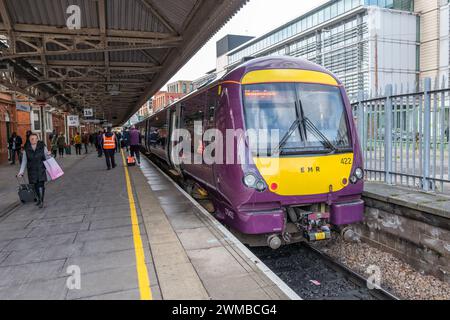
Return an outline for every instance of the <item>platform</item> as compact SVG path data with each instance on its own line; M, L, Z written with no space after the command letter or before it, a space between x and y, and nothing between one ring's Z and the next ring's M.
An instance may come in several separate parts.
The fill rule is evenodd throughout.
M94 153L87 156L70 156L63 164L65 171L64 177L47 185L45 209L39 209L33 204L7 206L0 211L0 299L220 299L299 299L293 292L230 234L225 228L199 207L161 172L145 159L140 167L124 167L122 155L115 155L120 165L113 170L107 172L104 159L99 159ZM1 197L13 201L15 196L14 176L8 177L7 171L16 172L2 167ZM80 288L67 286L74 279L78 279Z

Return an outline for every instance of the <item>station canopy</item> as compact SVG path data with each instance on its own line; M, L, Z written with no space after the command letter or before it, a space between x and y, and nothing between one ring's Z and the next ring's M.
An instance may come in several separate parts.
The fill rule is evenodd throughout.
M96 115L116 125L122 125L181 68L248 0L21 0L0 0L0 85L14 91L22 93L67 111L80 111L84 108L95 108Z

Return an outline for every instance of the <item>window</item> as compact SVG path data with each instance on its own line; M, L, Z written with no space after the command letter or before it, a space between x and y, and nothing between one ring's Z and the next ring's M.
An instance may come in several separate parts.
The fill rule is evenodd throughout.
M151 124L149 138L151 147L160 149L165 150L166 144L168 140L168 130L166 120L167 122L167 113L163 111L163 112L158 113L155 117L150 120Z
M33 109L31 113L30 114L31 118L31 122L32 128L31 128L33 132L40 131L41 129L41 128L40 109Z
M281 141L285 140L280 151L284 154L295 154L301 152L329 151L329 142L336 148L350 148L350 143L347 124L346 113L341 94L338 88L324 85L320 85L293 83L274 83L266 84L248 85L244 87L244 107L246 130L255 130L258 141L250 141L250 147L255 154L271 154L274 149ZM296 127L292 127L295 119L303 120ZM276 137L271 135L279 133ZM326 136L324 140L321 135ZM282 139L287 136L287 140Z

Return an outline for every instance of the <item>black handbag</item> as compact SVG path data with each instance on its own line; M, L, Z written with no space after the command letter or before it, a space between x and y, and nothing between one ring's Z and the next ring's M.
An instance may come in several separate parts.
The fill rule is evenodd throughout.
M35 202L36 196L33 185L25 183L25 179L22 177L24 183L21 183L18 177L17 178L19 185L18 193L20 201L23 203L31 202Z

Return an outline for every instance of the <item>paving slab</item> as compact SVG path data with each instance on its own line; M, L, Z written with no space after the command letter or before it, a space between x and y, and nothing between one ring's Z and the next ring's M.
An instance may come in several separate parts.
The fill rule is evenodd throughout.
M163 175L144 160L142 167L123 168L122 162L115 170L106 171L104 161L92 154L78 159L62 178L48 184L46 208L42 210L33 205L20 206L0 220L0 299L7 296L11 299L48 299L131 300L140 299L140 286L137 274L136 239L133 235L133 227L139 227L150 290L154 299L287 299L286 295L256 267L227 242L226 237L212 224L199 214L198 208ZM129 200L125 180L125 170L129 171L138 222L137 226L132 226ZM70 266L80 267L81 289L68 289L66 282L70 275L67 271Z
M146 180L140 175L137 168L130 170L134 184L138 186L137 196L143 213L143 220L145 225L163 298L182 299L243 299L287 299L287 295L283 292L255 266L251 267L252 261L245 262L243 257L236 253L237 248L231 247L214 223L207 223L209 218L203 217L198 208L163 175L148 162L143 159L140 173L144 175Z
M105 164L94 155L79 158L62 178L47 184L45 208L41 210L32 204L20 206L0 219L0 298L9 296L10 299L75 299L93 297L97 299L119 297L133 299L140 299L136 265L136 255L131 222L130 207L125 181L125 171L123 165L119 165L116 169L108 172L104 168ZM144 242L142 246L144 251L146 267L154 296L161 297L158 280L153 264L148 242ZM81 273L82 290L68 290L66 281L70 275L66 272L69 266L79 266ZM142 222L139 226L142 238L146 239L146 230ZM142 221L139 205L136 205L138 221Z

